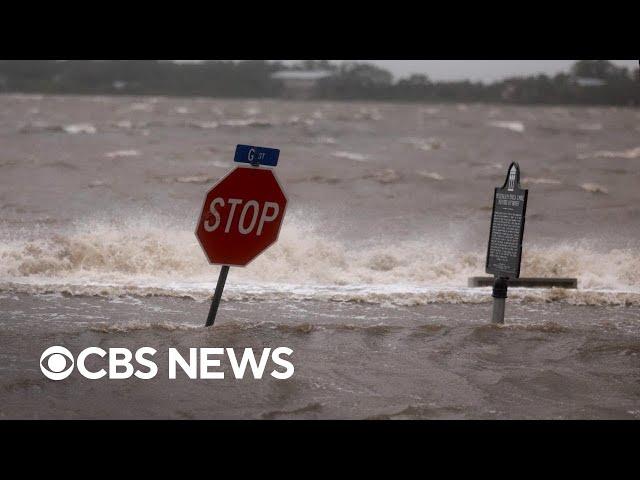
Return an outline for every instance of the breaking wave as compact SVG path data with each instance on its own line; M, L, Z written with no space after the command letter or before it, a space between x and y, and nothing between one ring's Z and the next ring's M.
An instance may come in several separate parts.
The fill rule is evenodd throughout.
M361 153L344 151L337 151L332 153L332 157L333 156L337 158L342 158L355 161L364 162L368 160L369 156Z
M605 194L605 195L609 193L607 188L601 185L593 183L584 183L580 185L582 189L590 193L601 194Z
M636 147L621 151L597 151L593 153L584 153L578 155L578 159L597 158L610 158L635 159L640 158L640 147Z
M285 223L278 242L247 267L232 269L225 293L225 300L274 300L283 299L406 305L420 305L430 303L479 303L491 301L485 289L466 288L468 276L484 275L484 252L481 245L477 251L466 251L450 240L440 239L351 244L329 238L310 222L294 215ZM5 238L0 245L0 290L34 294L59 293L68 295L133 296L175 296L204 300L211 296L219 269L208 264L191 230L158 226L149 220L114 225L108 222L77 226L62 232L41 231L37 239ZM509 297L526 302L564 301L575 304L596 305L619 305L640 304L640 252L633 248L600 251L591 243L585 241L554 245L550 247L527 245L523 259L522 276L578 277L579 290L547 289L511 289Z

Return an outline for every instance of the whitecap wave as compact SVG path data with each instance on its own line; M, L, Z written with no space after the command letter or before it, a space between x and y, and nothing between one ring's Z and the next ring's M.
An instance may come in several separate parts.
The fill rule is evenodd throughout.
M619 151L605 151L607 150L592 152L594 153L583 153L578 155L578 159L599 158L612 158L631 159L635 159L640 158L640 147L636 147L625 150Z
M601 185L594 183L584 183L580 185L582 189L590 193L599 194L605 194L605 195L609 193L607 188Z
M92 124L88 123L79 123L77 124L72 124L66 125L62 127L65 132L71 134L95 134L97 131L96 127Z
M555 185L559 185L563 183L558 179L546 178L527 177L522 180L523 185L524 184L532 184Z
M505 129L519 133L525 132L525 127L523 123L518 121L492 121L487 124L494 127Z
M336 151L331 154L337 158L341 158L362 162L368 161L369 157L367 155L355 152L341 151Z
M303 218L292 215L283 226L278 242L245 268L234 268L230 274L228 298L274 298L313 299L327 301L356 301L414 305L432 302L476 301L476 289L465 289L468 277L483 275L486 251L480 245L477 251L467 251L444 239L357 243L341 242L324 234L322 230ZM192 230L172 228L146 219L120 224L87 222L62 233L39 234L37 238L4 238L0 245L0 282L4 285L26 285L34 292L52 290L89 294L150 294L183 295L198 298L211 294L219 268L208 264ZM634 248L600 251L588 242L567 242L549 247L528 245L523 257L522 275L540 277L557 276L578 278L580 290L561 292L547 290L513 293L524 300L541 301L565 300L576 303L635 304L640 293L640 252Z
M140 152L137 150L116 150L118 151L114 151L106 153L105 156L107 158L118 158L135 157L140 155Z

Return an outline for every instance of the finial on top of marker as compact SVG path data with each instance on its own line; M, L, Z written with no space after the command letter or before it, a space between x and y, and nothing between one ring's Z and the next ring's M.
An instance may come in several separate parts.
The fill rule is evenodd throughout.
M506 188L510 191L513 191L516 187L520 190L520 173L519 166L517 162L512 162L508 170L508 174L504 184L502 188Z
M248 163L254 167L265 166L273 167L277 166L280 150L278 149L263 147L238 144L235 151L234 162L241 163Z

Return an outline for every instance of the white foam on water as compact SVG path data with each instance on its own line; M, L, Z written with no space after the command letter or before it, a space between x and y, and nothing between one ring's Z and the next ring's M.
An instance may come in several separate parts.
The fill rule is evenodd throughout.
M80 123L76 124L72 124L66 125L62 127L65 132L71 134L94 134L98 131L95 126L89 123Z
M319 136L314 139L315 142L321 144L332 145L337 143L335 138L327 136Z
M220 121L220 125L230 127L248 127L246 126L263 127L272 126L275 124L271 121L263 119L250 118L248 119L228 119Z
M607 188L601 185L594 183L584 183L580 185L582 189L590 193L601 194L607 194L609 193Z
M287 119L286 123L290 125L301 125L312 126L315 124L315 120L307 118L300 117L299 115L292 115Z
M375 108L368 108L364 107L354 114L354 119L359 120L366 120L379 121L383 119L383 117L379 110Z
M150 100L151 101L145 102L135 102L121 110L126 111L133 111L148 112L152 112L154 109L154 103L157 103Z
M389 168L378 171L371 175L366 178L372 178L381 184L389 184L396 183L402 179L401 175L393 169Z
M96 180L92 181L87 185L91 188L99 187L103 186L107 186L108 184L106 181L102 180Z
M406 137L400 139L400 142L412 145L419 150L428 151L440 149L443 145L442 141L436 138L428 138Z
M525 127L523 123L518 121L492 121L487 124L494 127L501 128L516 132L521 133L525 131Z
M135 157L140 155L140 152L137 150L119 150L115 151L109 152L105 154L105 157L110 158L118 158Z
M123 129L128 130L134 128L134 123L130 120L122 120L113 122L111 123L114 127Z
M432 107L428 107L430 108L421 108L420 111L422 114L431 115L435 115L439 113L440 112L440 108Z
M444 180L443 176L436 172L430 172L422 170L416 172L419 176L433 180L440 181Z
M260 114L261 114L261 109L257 107L248 107L244 109L244 113L245 115L250 117L254 117Z
M205 184L214 182L218 178L206 175L194 175L192 176L187 176L177 177L173 180L177 183Z
M217 160L210 160L212 161L207 161L206 164L209 165L220 168L224 168L227 169L232 167L234 163L225 161Z
M7 97L14 100L25 101L38 101L38 102L44 99L44 95L36 94L9 94L11 95L7 95Z
M640 158L640 147L636 147L625 150L619 151L598 151L591 153L584 153L578 155L578 159L599 158L606 158L635 159Z
M337 158L343 158L356 161L363 162L367 161L370 158L366 155L355 152L341 151L336 151L331 154Z
M563 183L560 180L548 178L543 178L527 177L522 180L523 185L524 184L540 184L555 185L559 185Z
M446 239L436 238L357 244L339 242L300 216L291 215L285 223L278 242L246 267L232 269L225 294L227 299L279 299L387 303L395 305L416 305L433 302L451 303L484 301L491 296L466 288L468 276L484 275L485 251L480 246L477 252L462 250ZM208 264L192 230L170 228L149 219L117 223L86 222L63 233L39 234L36 239L4 238L0 245L0 290L33 293L61 292L73 295L170 295L204 299L211 296L219 269ZM529 244L523 258L522 275L575 277L579 279L580 290L515 290L512 297L531 302L565 301L577 304L640 304L640 252L636 249L617 249L601 252L585 241L544 247Z
M189 124L190 126L202 129L214 129L218 128L219 124L218 122L214 121L205 121L201 122L190 122Z

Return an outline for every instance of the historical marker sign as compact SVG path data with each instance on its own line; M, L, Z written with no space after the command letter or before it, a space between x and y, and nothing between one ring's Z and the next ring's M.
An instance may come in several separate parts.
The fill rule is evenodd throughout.
M528 190L520 188L520 171L517 163L513 162L509 167L507 177L503 186L495 189L489 241L486 264L486 272L502 278L518 278L520 273L522 247Z

